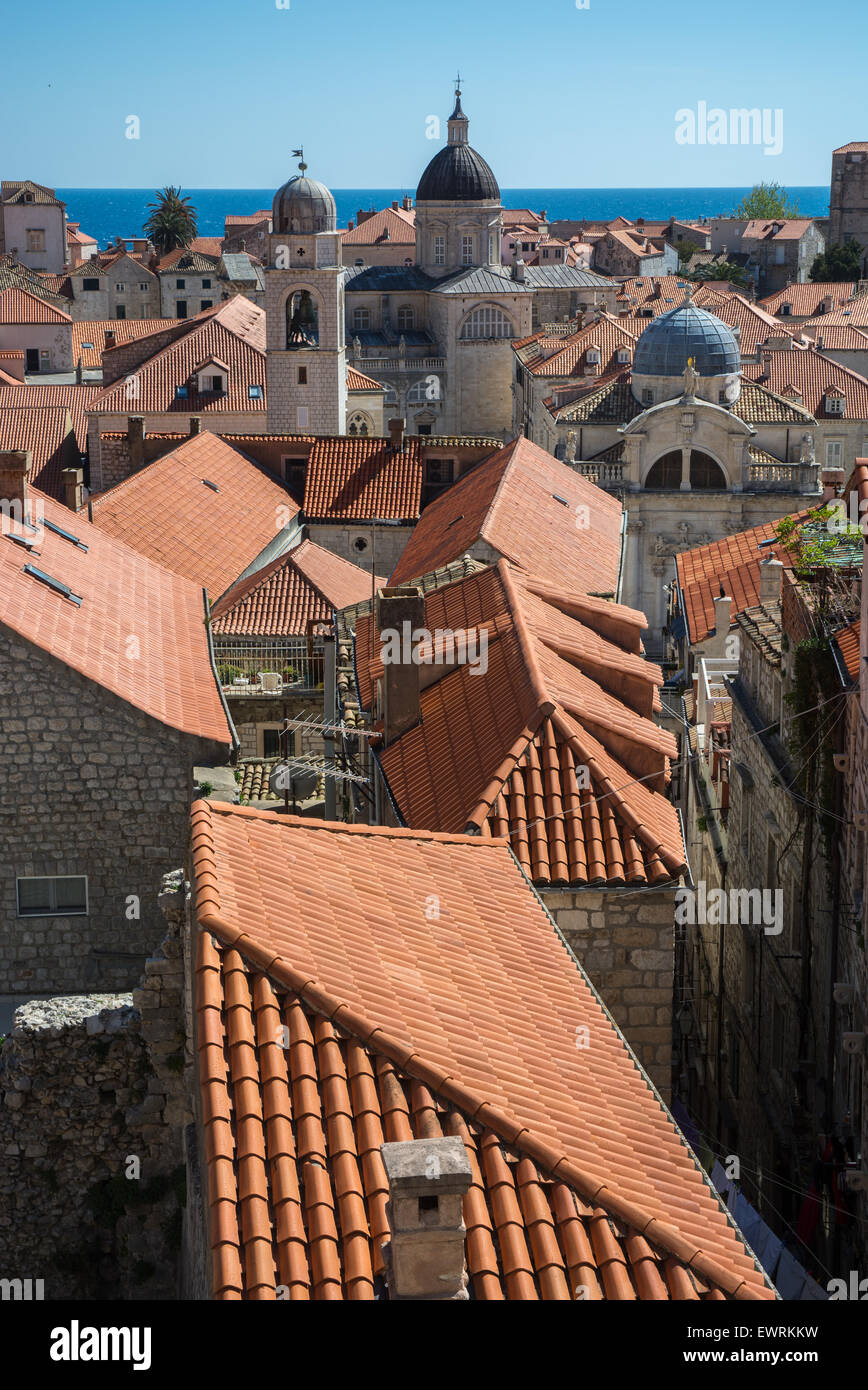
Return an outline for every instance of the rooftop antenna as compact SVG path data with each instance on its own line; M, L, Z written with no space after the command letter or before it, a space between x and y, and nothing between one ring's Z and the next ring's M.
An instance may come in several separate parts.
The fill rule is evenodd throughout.
M292 151L293 157L298 157L301 161L298 166L303 176L308 167L308 166L304 161L304 154L303 147L300 148Z

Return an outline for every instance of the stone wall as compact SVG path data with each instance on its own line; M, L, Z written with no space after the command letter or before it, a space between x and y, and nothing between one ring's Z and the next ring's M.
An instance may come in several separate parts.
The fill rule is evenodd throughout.
M0 1051L0 1278L43 1280L45 1299L176 1298L185 1206L185 1129L191 1119L185 1088L184 966L179 928L185 905L183 874L167 875L161 900L170 926L160 952L147 962L141 988L130 994L63 997L31 1002L17 1010L13 1030Z
M581 889L573 892L538 890L548 909L641 1063L665 1101L669 1101L671 1090L672 1020L674 961L674 889L661 892Z
M413 526L375 527L361 521L357 523L310 523L307 528L308 537L317 544L351 562L370 573L373 559L378 574L387 577L392 573L413 531ZM356 548L356 540L366 542L363 550Z
M6 752L3 805L0 809L0 992L26 999L50 994L126 990L137 982L146 955L158 945L163 929L155 901L162 874L179 858L187 839L194 764L212 765L228 755L217 745L187 737L161 724L7 630L0 628L0 739ZM17 917L16 878L86 874L88 881L88 912L80 916Z

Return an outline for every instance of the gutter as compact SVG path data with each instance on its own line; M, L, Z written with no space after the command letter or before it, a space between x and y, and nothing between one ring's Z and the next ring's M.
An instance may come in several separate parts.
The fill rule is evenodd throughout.
M220 681L216 663L211 622L210 606L207 593L203 587L202 592L203 598L205 626L210 666L230 732L232 740L231 749L231 757L236 761L240 742Z
M624 568L626 547L627 521L628 515L627 508L622 502L622 512L618 579L615 596L615 600L619 605L622 601L622 596L624 577Z

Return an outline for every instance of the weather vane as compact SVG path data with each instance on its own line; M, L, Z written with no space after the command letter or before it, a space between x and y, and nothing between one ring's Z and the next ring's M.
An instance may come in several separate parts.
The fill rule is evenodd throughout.
M456 76L456 95L460 95L461 82L460 73Z
M303 147L293 150L293 157L299 157L301 162L298 166L303 175L308 166L304 161L304 154Z

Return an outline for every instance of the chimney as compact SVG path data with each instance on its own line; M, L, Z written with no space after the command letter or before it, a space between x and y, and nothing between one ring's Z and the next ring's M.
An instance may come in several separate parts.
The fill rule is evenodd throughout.
M404 446L405 418L394 418L389 420L388 424L391 447L394 452L403 452Z
M116 345L116 330L111 329L110 331L108 328L105 332L105 340L104 347L106 350L112 348Z
M399 204L397 200L393 200L392 205L392 209L394 210L398 210L399 208Z
M412 199L409 195L405 195L402 202L402 206L403 210L407 211L411 211L413 207Z
M783 564L772 555L760 564L760 603L764 605L781 602L783 572L784 568Z
M519 257L514 263L512 267L512 278L520 282L524 282L526 278L526 265L523 259Z
M354 230L355 224L354 219L348 219L348 225L347 230L350 231Z
M128 417L127 441L131 470L136 471L144 465L144 450L145 422L144 417Z
M465 1255L465 1226L461 1201L471 1185L472 1173L464 1143L458 1136L449 1136L383 1144L380 1149L389 1186L387 1209L391 1238L383 1247L390 1300L463 1301L468 1300Z
M24 516L23 508L28 500L28 487L32 464L32 455L30 451L16 451L0 451L0 502L19 503L22 509L20 515Z
M723 640L716 643L721 649L721 655L729 632L731 619L732 605L733 601L731 596L721 595L714 598L715 628L715 638Z
M383 703L384 743L386 747L408 729L418 724L420 717L420 666L411 659L412 633L424 628L424 600L421 590L412 585L384 589L377 595L376 616L383 656ZM397 648L396 659L387 659Z
M190 416L189 431L190 436L195 436L200 434L202 429L202 420L200 416Z
M834 307L834 300L832 295L828 294L824 298L821 305L821 312L827 313L832 311Z
M772 355L770 351L763 349L762 352L762 364L763 370L762 375L762 379L767 379L770 375Z
M84 491L84 473L82 468L67 468L62 471L62 478L64 489L64 498L66 506L74 512L78 512L83 506L85 500Z

